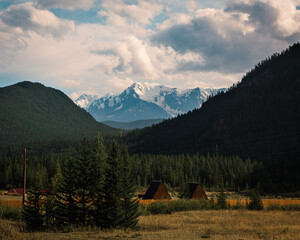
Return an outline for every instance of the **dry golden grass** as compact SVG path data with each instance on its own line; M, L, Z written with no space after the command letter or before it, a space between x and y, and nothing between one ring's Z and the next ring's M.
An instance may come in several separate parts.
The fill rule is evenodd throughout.
M300 199L262 199L262 200L264 207L268 207L272 205L277 205L281 206L290 205L300 205ZM246 206L246 203L250 201L250 199L226 199L227 203L231 205L229 206L235 206L238 204L240 204ZM148 205L154 202L159 201L167 202L170 201L177 201L175 200L166 200L168 199L162 200L153 200L149 199L151 200L139 200L139 203L144 205ZM217 202L217 200L214 201Z
M274 205L284 206L289 205L300 205L300 200L298 199L262 199L262 200L264 207L268 207ZM228 199L227 202L228 204L229 202L230 206L236 206L237 204L241 204L245 206L247 201L249 202L251 200L247 199Z
M22 200L16 199L8 199L6 200L0 200L0 205L12 207L22 207Z
M258 211L236 210L213 210L208 211L179 212L169 215L153 215L140 217L140 230L136 231L114 230L103 231L87 229L83 230L77 229L73 232L69 233L37 232L39 233L22 233L23 239L39 239L43 240L50 239L126 239L141 239L145 240L168 239L218 239L222 240L227 239L241 239L245 240L262 239L289 239L293 240L300 239L300 212L290 211Z

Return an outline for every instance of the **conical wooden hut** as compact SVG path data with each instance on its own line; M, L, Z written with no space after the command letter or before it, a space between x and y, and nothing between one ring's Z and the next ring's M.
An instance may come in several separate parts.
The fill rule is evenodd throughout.
M207 196L200 183L194 182L190 182L188 183L189 185L189 194L191 199L206 199L206 200L208 199Z
M149 186L143 198L144 199L157 199L155 200L164 199L171 199L171 198L166 188L162 182L161 181L153 180L152 181Z

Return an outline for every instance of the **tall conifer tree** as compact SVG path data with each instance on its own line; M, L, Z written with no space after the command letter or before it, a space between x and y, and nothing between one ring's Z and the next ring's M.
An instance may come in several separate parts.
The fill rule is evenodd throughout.
M47 193L45 199L45 208L46 212L45 215L45 220L47 228L54 228L56 224L58 212L57 201L58 201L57 197L58 189L62 181L62 175L59 163L58 161L56 164L56 171L55 175L51 178L51 181L47 190Z
M58 187L57 192L57 199L56 203L57 211L57 216L56 221L59 228L65 225L72 225L77 223L77 203L75 199L76 194L75 177L74 159L70 155L68 152L68 156L63 168L61 181Z
M110 154L107 158L107 165L105 171L105 182L103 186L102 196L103 212L103 219L102 228L114 228L120 225L123 220L123 214L121 200L121 181L120 172L121 174L120 167L120 157L119 148L117 142L114 140L112 143Z
M76 194L78 211L78 215L79 225L86 225L90 223L91 219L92 212L91 207L92 198L91 194L92 182L92 161L91 154L86 137L81 142L80 149L80 153L79 157L75 160L75 180L77 191L76 189Z
M133 175L132 174L132 161L130 160L128 152L126 147L124 147L122 153L120 168L120 174L121 180L120 185L121 189L121 204L123 215L123 222L121 222L122 227L127 228L131 228L133 229L137 227L138 219L139 215L140 217L139 204L136 197L134 200L134 196L136 188Z
M92 174L92 177L91 182L92 180L91 194L93 201L94 208L93 209L93 219L94 223L96 226L100 227L103 221L103 207L102 200L103 196L102 192L105 178L104 174L106 163L106 151L103 142L103 138L102 138L99 133L94 142L92 158L92 164L93 166L91 176Z
M41 230L44 226L44 202L43 195L40 189L36 188L29 191L28 190L27 197L22 212L23 218L25 219L26 225L29 230Z

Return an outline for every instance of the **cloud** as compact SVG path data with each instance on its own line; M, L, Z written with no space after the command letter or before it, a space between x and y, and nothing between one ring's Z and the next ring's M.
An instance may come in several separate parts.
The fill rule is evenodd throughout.
M22 76L22 80L27 79L40 82L60 89L74 96L78 93L85 92L104 95L108 92L119 92L135 81L150 81L173 87L187 88L198 87L227 87L240 80L241 76L258 62L276 51L280 51L299 38L299 12L296 8L295 1L255 0L230 0L225 7L225 0L214 1L208 0L201 1L157 0L152 1L136 0L101 0L102 6L96 18L103 17L100 23L82 23L73 17L77 23L55 16L50 8L65 8L71 10L78 8L87 9L97 1L48 1L34 0L20 4L10 5L0 12L0 74L7 76ZM211 5L215 8L202 8Z
M79 9L83 9L87 10L91 8L94 5L95 1L96 0L36 0L35 3L37 7L45 9L55 9L59 8L71 10Z
M104 10L102 10L98 13L102 16L106 16L109 22L116 24L124 24L124 20L126 23L139 24L144 25L151 24L151 20L156 16L163 10L163 6L155 1L148 1L138 0L136 4L125 4L125 1L119 0L104 0L103 4L102 6Z
M172 25L155 34L152 38L152 42L158 45L170 46L176 51L180 53L194 52L199 54L204 61L200 62L187 62L178 66L177 71L213 71L229 73L240 72L246 71L256 63L274 52L282 49L299 37L299 14L295 14L296 10L295 1L287 1L288 4L284 3L275 5L275 1L243 1L229 1L226 10L220 9L201 9L197 10L192 18L186 18L186 22ZM285 21L281 21L284 17L288 17Z
M289 36L299 32L300 28L300 17L299 13L296 8L297 2L293 0L279 1L272 0L264 1L235 1L228 2L228 5L225 11L233 13L237 12L240 13L246 13L248 17L247 23L254 26L257 32L264 34L268 34L275 38L284 39Z
M47 10L40 10L35 8L31 2L22 4L12 5L4 11L0 13L0 21L9 27L17 28L25 32L33 31L41 35L51 35L54 37L59 37L65 34L66 32L75 30L74 22L57 18L53 13Z
M0 50L1 56L0 61L0 65L6 64L10 64L14 58L18 51L23 50L27 47L28 43L28 39L30 39L32 33L36 33L45 37L53 37L59 39L64 35L70 32L75 32L75 26L74 22L57 18L53 13L47 10L42 10L36 9L32 3L28 1L28 3L19 4L10 6L5 10L0 13Z
M150 46L145 42L133 36L129 36L123 41L119 41L112 45L107 48L103 48L99 49L96 53L103 56L115 56L117 60L116 65L110 70L119 75L124 75L129 76L130 74L134 75L138 75L150 79L157 79L157 74L155 69L150 58L150 54L149 50L151 51Z

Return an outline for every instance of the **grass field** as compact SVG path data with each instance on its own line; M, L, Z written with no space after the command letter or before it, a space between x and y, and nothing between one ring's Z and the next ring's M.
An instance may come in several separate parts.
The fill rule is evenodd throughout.
M41 232L31 233L23 233L19 231L22 229L23 224L4 221L0 222L0 226L5 226L5 229L12 229L11 237L7 238L16 240L21 239L40 240L53 239L107 239L147 239L151 240L160 239L183 239L187 240L192 239L238 239L242 240L265 239L289 239L293 240L300 239L300 212L290 211L262 211L232 210L212 210L208 211L179 212L167 215L158 215L142 216L139 221L140 229L136 231L126 230L113 230L103 231L88 229L75 229L74 232L66 233Z
M300 199L262 199L263 204L265 208L274 205L284 206L287 205L300 205ZM5 206L16 207L22 207L22 197L18 196L1 196L0 199L0 204ZM243 199L227 199L227 203L231 206L236 206L237 204L241 204L245 206L247 201L249 202L249 200ZM156 200L140 200L142 201L138 201L142 204L147 205L153 202L158 201ZM166 201L170 201L168 200L163 200Z

